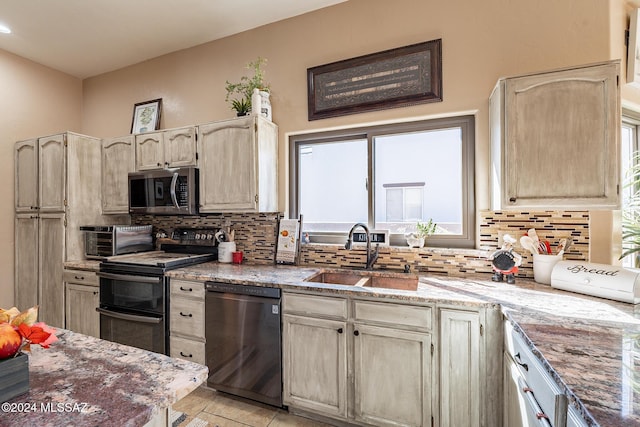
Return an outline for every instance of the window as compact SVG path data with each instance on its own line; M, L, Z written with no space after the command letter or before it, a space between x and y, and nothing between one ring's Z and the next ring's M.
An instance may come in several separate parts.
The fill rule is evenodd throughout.
M404 234L414 231L417 221L425 222L431 219L439 225L439 233L428 240L432 246L471 247L475 246L474 165L474 116L459 117L300 135L290 137L290 208L292 218L303 214L303 231L309 233L313 241L343 243L351 227L358 222L366 223L370 229L389 230L393 245L406 245Z
M640 125L640 114L623 109L621 136L622 171L623 181L622 202L623 218L627 215L631 204L632 198L639 189L626 185L629 181L629 169L633 166L633 162L638 160L640 146L638 141ZM633 255L628 255L622 261L622 265L625 267L635 268L639 267L637 257Z

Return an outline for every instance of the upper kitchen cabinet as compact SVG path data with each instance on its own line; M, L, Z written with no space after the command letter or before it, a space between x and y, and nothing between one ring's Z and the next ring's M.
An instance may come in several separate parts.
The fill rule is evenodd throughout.
M223 212L227 211L264 212L277 212L277 138L278 130L275 124L259 116L247 116L198 126L198 137L201 153L199 161L200 177L200 212Z
M32 212L38 209L38 144L36 138L31 140L23 141L16 143L15 148L15 208L16 212Z
M552 208L557 209L589 209L593 208L618 209L620 202L620 154L619 149L621 116L619 79L620 67L619 60L603 63L499 80L490 98L490 117L492 209Z
M102 214L128 214L128 172L135 172L135 142L133 134L118 138L103 139L101 152L102 162Z
M160 132L153 132L136 135L135 139L136 143L136 167L137 171L172 167L179 167L196 166L197 158L196 128L192 126L188 127L167 130Z

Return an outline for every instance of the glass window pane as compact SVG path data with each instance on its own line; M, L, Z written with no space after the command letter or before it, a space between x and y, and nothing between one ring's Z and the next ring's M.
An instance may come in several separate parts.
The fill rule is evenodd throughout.
M374 141L375 159L374 171L375 187L375 216L377 229L389 229L391 233L403 233L414 231L417 219L424 222L432 218L445 233L457 235L462 233L463 210L462 177L462 130L457 127L451 128L381 136L375 137ZM402 221L397 217L387 219L387 198L383 190L391 186L405 187L404 215Z
M297 150L299 179L298 183L299 213L303 215L303 230L309 232L348 232L352 225L358 222L368 223L368 200L366 184L367 176L367 139L355 140L325 143L303 144L299 145Z

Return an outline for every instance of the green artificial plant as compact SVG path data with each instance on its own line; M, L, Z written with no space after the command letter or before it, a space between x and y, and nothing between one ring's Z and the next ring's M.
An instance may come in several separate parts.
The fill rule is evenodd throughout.
M225 100L231 103L231 108L236 111L239 115L243 115L251 111L251 97L255 88L268 92L270 91L270 85L264 81L264 72L261 66L266 65L267 59L259 57L258 59L247 64L246 68L253 71L253 77L242 76L239 82L233 83L226 81L225 88L227 92Z

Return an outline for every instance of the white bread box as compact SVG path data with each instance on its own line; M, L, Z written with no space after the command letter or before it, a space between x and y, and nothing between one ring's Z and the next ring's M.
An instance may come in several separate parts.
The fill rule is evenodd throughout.
M640 270L634 269L627 269L622 267L603 264L590 263L579 261L560 261L555 264L551 274L551 287L560 289L635 304L640 303Z

